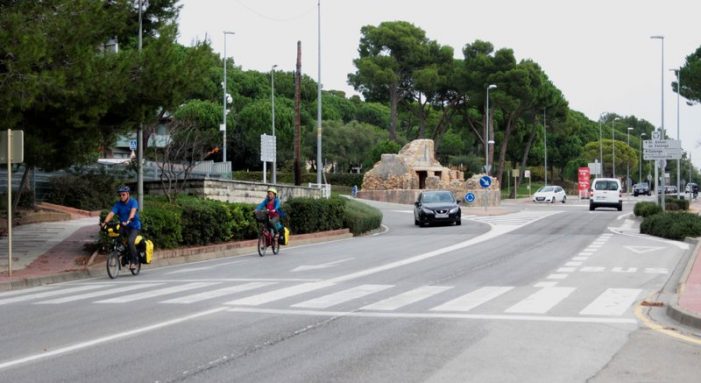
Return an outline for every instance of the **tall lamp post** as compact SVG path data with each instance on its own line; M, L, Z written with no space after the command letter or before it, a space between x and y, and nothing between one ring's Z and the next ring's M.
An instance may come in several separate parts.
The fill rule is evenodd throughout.
M137 200L139 209L143 213L144 208L143 201L143 116L137 129L137 193L138 195ZM143 31L142 20L142 0L139 0L139 25L138 48L140 54L142 50Z
M226 47L227 35L233 35L235 32L224 31L224 47L223 70L223 80L222 84L223 94L223 122L220 126L220 130L222 131L223 141L223 153L222 161L225 165L227 161L226 127L227 107L227 102L230 102L230 97L227 92L227 75L226 77L227 69L227 60Z
M548 173L547 164L547 140L546 119L546 108L544 108L543 118L544 140L544 184L547 185L547 171Z
M661 44L661 122L660 126L661 134L661 139L665 139L666 136L664 126L664 36L660 35L654 35L649 38L654 39L660 40ZM654 178L655 184L654 192L657 193L658 189L658 175L659 161L655 160ZM664 192L659 194L663 197L660 199L658 194L655 194L660 202L658 202L661 206L664 212L665 206ZM662 190L664 190L664 177L662 177Z
M619 120L619 118L614 118L611 123L611 127L612 147L612 177L614 178L616 177L615 170L615 143L614 130L615 132L614 125L615 121Z
M487 85L486 92L485 115L486 116L485 125L484 143L485 149L485 173L489 176L489 159L488 155L489 151L489 123L490 119L489 110L489 93L490 89L494 89L498 87L494 84Z
M274 80L275 68L277 68L277 65L273 65L271 71L271 101L272 109L271 113L273 142L275 143L273 160L272 177L272 183L276 185L276 160L277 154L275 132L275 101Z
M677 140L680 141L680 111L679 106L681 86L681 71L680 73L681 68L676 69L669 69L675 72L677 77ZM680 163L681 163L680 159L677 159L677 198L680 198L681 191L680 186L681 188L680 179L681 175L680 170Z
M642 170L643 154L642 147L643 137L646 136L646 133L642 132L640 134L640 138L639 143L640 141L640 147L639 151L640 153L639 172L639 183L641 183L643 178L642 175Z
M602 177L603 175L604 166L603 153L602 132L602 121L604 113L603 111L600 115L599 120L599 136L600 156L600 167L599 176Z
M626 184L626 190L629 194L630 192L630 184L631 186L630 177L630 162L628 156L627 158L627 163ZM627 130L627 145L630 149L630 141L629 137L630 135L630 131L633 130L633 127L628 127Z
M317 183L319 187L321 187L322 179L322 170L323 166L322 161L322 147L321 149L322 141L322 96L321 91L322 87L321 78L321 46L320 25L321 21L320 12L320 0L318 0L318 88L317 117Z

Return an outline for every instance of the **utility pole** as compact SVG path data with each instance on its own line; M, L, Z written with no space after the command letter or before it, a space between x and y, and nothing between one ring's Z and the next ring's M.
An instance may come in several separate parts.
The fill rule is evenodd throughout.
M301 154L301 51L301 41L298 41L297 46L297 56L295 78L295 107L294 130L295 134L294 145L294 179L295 185L301 185L301 168L300 164Z

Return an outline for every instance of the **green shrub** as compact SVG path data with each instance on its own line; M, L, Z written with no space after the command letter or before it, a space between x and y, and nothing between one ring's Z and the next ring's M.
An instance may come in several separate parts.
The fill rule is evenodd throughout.
M302 198L290 198L283 204L283 210L288 216L289 223L288 227L293 234L300 234L338 229L343 228L344 219L345 201L342 197L334 197L327 199Z
M96 210L103 209L113 204L115 200L117 186L123 181L103 170L82 173L78 171L64 175L50 178L50 189L45 198L47 202L76 208L86 210Z
M640 233L676 240L683 240L687 237L694 237L701 236L701 217L694 214L683 212L665 212L645 217L640 226Z
M634 212L635 216L642 217L646 217L663 212L661 208L655 202L643 201L635 204L634 208Z
M689 200L681 199L674 197L665 197L665 210L670 211L688 211L689 207Z
M364 203L353 200L347 200L345 207L344 226L348 228L353 235L359 235L376 229L380 227L382 222L383 216L381 212L377 209Z

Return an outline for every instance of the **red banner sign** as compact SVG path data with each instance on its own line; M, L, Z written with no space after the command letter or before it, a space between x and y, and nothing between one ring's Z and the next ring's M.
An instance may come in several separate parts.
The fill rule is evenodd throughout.
M578 189L580 196L586 194L590 187L590 171L589 167L580 167L578 170Z

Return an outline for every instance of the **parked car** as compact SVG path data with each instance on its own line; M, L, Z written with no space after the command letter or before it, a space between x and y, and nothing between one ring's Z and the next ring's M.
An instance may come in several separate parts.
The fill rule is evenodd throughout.
M622 189L620 180L613 178L597 178L592 183L590 191L590 199L589 210L592 211L599 207L608 207L617 208L618 212L622 210Z
M687 183L685 190L688 193L698 193L699 189L699 188L698 184L692 182L688 182L690 183Z
M461 225L461 209L459 205L459 200L456 200L452 192L445 190L431 190L421 192L418 197L414 207L414 224L421 226L442 223Z
M650 187L648 183L646 182L640 182L642 183L635 184L633 188L633 192L634 196L637 196L643 194L647 195L651 195Z
M547 186L547 185L538 189L534 194L532 198L533 202L548 202L550 203L559 202L566 203L566 194L563 188L559 186Z
M677 189L676 185L665 185L664 190L664 194L677 194ZM656 193L660 194L661 192L661 188L658 188L658 192Z

